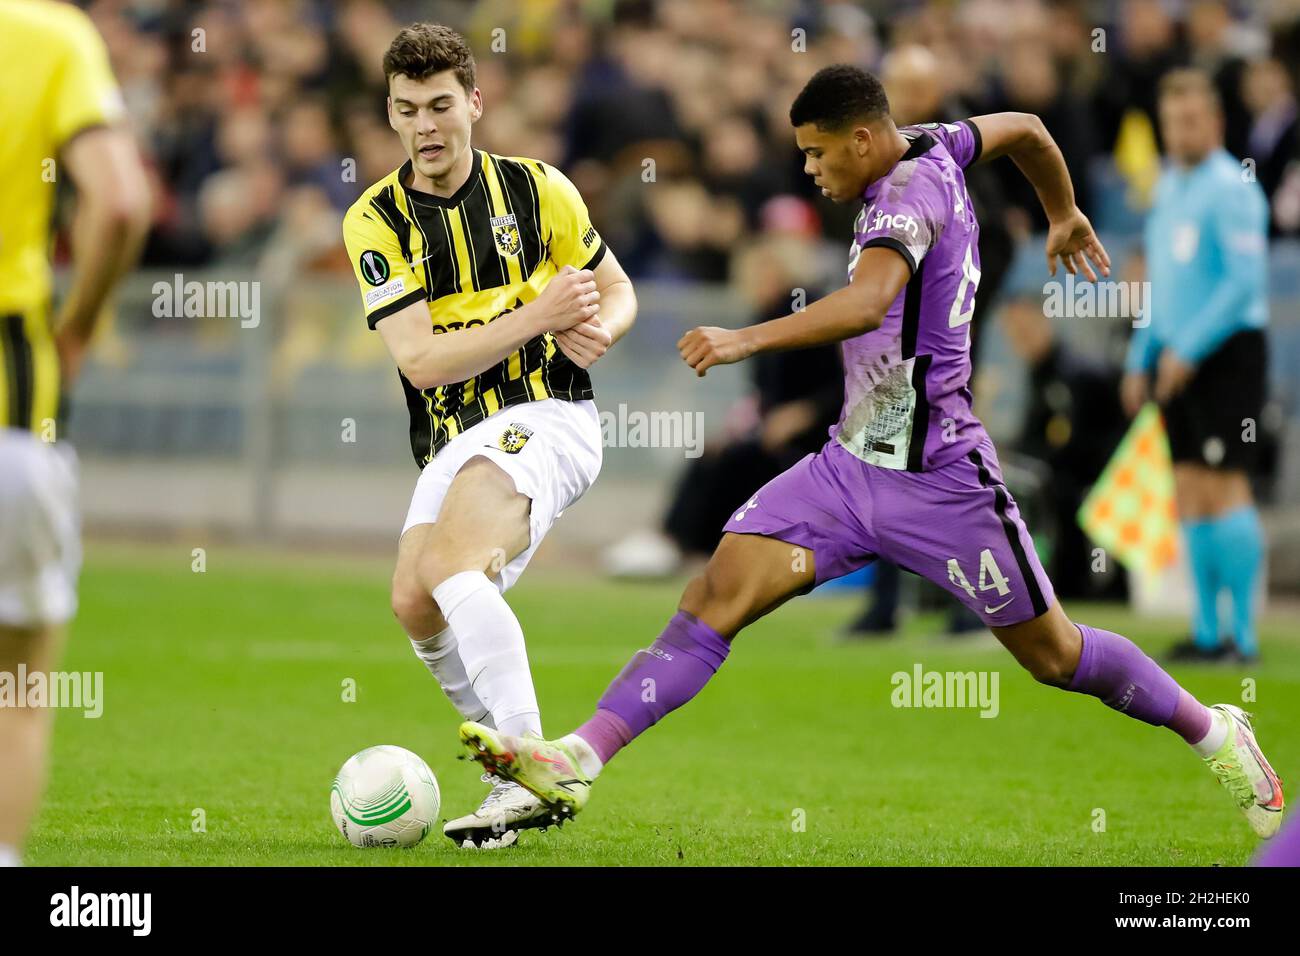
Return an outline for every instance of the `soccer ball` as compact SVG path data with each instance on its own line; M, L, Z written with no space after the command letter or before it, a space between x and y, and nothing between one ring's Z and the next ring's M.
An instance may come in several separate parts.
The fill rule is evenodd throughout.
M409 847L420 843L436 820L440 807L440 793L436 779L427 764L415 754L398 746L380 745L361 751L345 762L334 781L330 798L331 810L336 825L344 837L357 847Z

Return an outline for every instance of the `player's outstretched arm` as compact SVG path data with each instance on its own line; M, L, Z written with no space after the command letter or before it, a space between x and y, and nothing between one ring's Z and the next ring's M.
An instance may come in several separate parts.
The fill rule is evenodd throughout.
M1006 112L973 117L971 121L979 130L982 147L979 162L1009 156L1033 186L1049 221L1046 250L1049 272L1055 276L1058 258L1069 273L1083 275L1092 282L1097 280L1094 263L1104 276L1109 274L1109 258L1086 216L1076 207L1073 188L1065 162L1059 148L1040 119L1033 114Z
M600 295L592 272L566 266L534 301L486 325L438 334L431 333L429 307L427 301L418 301L380 320L375 326L398 367L415 388L423 389L465 380L492 367L538 335L570 328L596 316L600 308Z
M688 332L678 342L680 357L702 377L710 367L741 361L757 353L798 349L839 342L878 328L890 307L911 277L910 267L903 255L889 246L872 246L861 252L850 284L811 304L799 313L736 330L701 326Z

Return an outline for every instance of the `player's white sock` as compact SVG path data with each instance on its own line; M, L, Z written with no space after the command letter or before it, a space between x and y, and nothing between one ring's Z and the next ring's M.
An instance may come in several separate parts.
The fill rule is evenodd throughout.
M450 576L433 590L433 597L456 636L459 654L474 693L491 712L496 728L505 733L516 735L528 733L541 735L540 713L529 667L522 628L503 596L482 571L467 571Z
M4 844L0 844L0 868L15 867L19 867L23 864L16 848Z
M1211 726L1205 737L1191 745L1198 756L1207 757L1218 751L1226 739L1229 731L1228 716L1218 710L1210 709L1211 717Z
M569 748L579 764L579 768L588 778L593 779L600 773L603 766L603 762L589 743L576 733L570 733L561 738L559 742Z
M448 627L439 633L423 640L410 638L414 652L437 680L442 690L465 719L479 722L489 726L495 726L490 711L474 692L459 653L456 637L452 629Z

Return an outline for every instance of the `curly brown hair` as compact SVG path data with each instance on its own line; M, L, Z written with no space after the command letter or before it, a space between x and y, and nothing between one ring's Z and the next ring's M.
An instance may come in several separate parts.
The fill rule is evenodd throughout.
M448 69L454 70L457 79L468 94L475 88L475 62L471 51L464 37L444 25L421 22L404 27L393 40L382 59L386 82L390 83L394 75L401 74L418 81Z

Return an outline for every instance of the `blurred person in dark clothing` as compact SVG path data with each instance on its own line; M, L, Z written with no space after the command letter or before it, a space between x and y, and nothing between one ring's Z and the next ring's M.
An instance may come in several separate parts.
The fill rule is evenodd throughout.
M745 213L747 227L756 228L763 204L781 191L780 175L764 159L762 143L753 123L745 117L733 114L724 117L711 126L710 135L703 144L704 155L702 167L705 185L714 196L728 196L736 200Z
M1196 0L1189 7L1186 22L1186 31L1189 48L1189 64L1203 70L1211 76L1224 107L1224 131L1225 147L1240 159L1254 154L1249 151L1250 116L1243 98L1243 79L1247 66L1245 58L1238 53L1234 35L1234 21L1227 4L1221 0Z
M1179 39L1175 22L1159 0L1127 0L1120 7L1117 24L1106 35L1106 56L1112 63L1086 112L1097 119L1101 149L1108 151L1113 148L1124 116L1131 109L1136 108L1147 116L1158 139L1156 92L1159 78L1171 69L1187 62L1186 49Z
M327 107L323 99L307 98L292 105L282 119L280 137L280 154L284 163L289 186L311 186L320 189L336 209L343 211L357 198L355 184L345 181L342 172L343 157L339 150Z
M1119 398L1121 369L1077 354L1059 339L1040 302L1021 297L1007 304L1000 318L1007 340L1028 371L1028 394L1019 437L1013 446L1018 453L1047 464L1052 480L1046 489L1057 533L1049 570L1058 594L1069 597L1099 597L1098 582L1091 568L1091 545L1075 517L1083 500L1104 469L1128 426Z
M1096 24L1086 0L1048 0L1045 10L1051 26L1045 32L1045 40L1056 66L1062 87L1076 100L1086 101L1091 98L1112 66L1107 58L1094 51Z
M565 166L590 158L608 162L614 160L620 152L639 143L663 139L680 139L682 134L671 98L661 83L661 75L672 61L670 44L661 31L645 29L641 25L625 24L614 29L608 49L612 55L600 55L584 65L583 72L574 83L575 99L566 123Z
M753 363L753 392L730 410L728 436L688 463L675 489L660 532L638 532L613 545L604 555L608 573L628 577L652 577L673 574L688 556L707 556L717 546L727 519L761 486L806 455L822 447L843 403L843 377L838 347L826 346L759 356ZM816 271L812 238L820 228L808 204L792 197L776 197L765 206L763 216L769 232L737 255L733 277L739 290L752 304L754 324L789 313L795 284ZM775 228L802 228L797 224L806 222L808 235L773 235ZM819 293L809 288L806 299L813 302Z
M1300 135L1297 119L1297 106L1290 75L1282 64L1273 58L1251 62L1243 77L1243 93L1248 113L1249 124L1245 156L1254 161L1256 178L1274 208L1274 215L1270 217L1270 233L1275 236L1296 233L1298 224L1295 216L1278 216L1279 204L1275 200L1284 182L1290 180L1288 192L1300 188Z
M999 92L990 111L1019 111L1038 115L1060 147L1075 188L1077 206L1087 214L1093 210L1091 182L1087 172L1089 161L1099 151L1093 113L1063 86L1049 51L1038 36L1027 36L1012 42L1002 55L999 79ZM1032 232L1044 232L1048 223L1032 187L1011 163L991 166L999 180L1006 200L1018 210ZM987 220L981 220L981 252L983 256L983 228Z
M710 193L703 182L693 176L662 178L654 190L645 191L643 197L646 226L643 244L634 248L640 259L640 275L669 280L688 280L720 283L726 280L733 249L746 233L745 211L735 197Z

